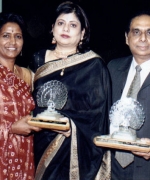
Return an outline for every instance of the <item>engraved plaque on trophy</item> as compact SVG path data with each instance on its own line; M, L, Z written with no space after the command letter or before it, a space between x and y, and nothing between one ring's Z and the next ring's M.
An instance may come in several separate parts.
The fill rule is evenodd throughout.
M115 103L112 106L109 114L109 118L111 123L117 130L115 130L112 134L106 135L98 136L94 138L94 143L98 146L113 148L134 151L145 152L149 152L150 150L150 144L148 144L142 141L138 138L136 134L136 130L140 129L144 123L145 115L142 105L137 101L135 99L129 98L125 98L120 100L119 100Z
M37 98L37 105L40 107L47 107L47 109L45 111L38 114L29 121L28 122L29 124L43 128L53 129L58 130L68 130L70 127L69 123L64 117L64 116L57 111L62 109L66 103L67 99L67 90L64 84L63 84L59 81L55 80L51 80L43 85L44 86L41 86L37 93L36 100Z

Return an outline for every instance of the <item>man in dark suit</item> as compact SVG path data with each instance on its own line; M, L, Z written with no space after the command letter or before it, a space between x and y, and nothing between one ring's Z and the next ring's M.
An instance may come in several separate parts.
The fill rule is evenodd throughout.
M137 95L137 99L143 107L145 114L145 121L143 125L137 132L137 136L140 138L147 138L142 140L150 142L150 12L143 12L133 16L130 20L125 35L126 39L126 43L129 47L131 51L132 56L116 59L111 61L108 65L112 81L112 93L113 103L123 97L126 97L131 83L134 77L135 73L135 66L140 65L142 69L140 73L141 78L140 89ZM150 153L131 152L134 156L134 161L124 168L119 164L115 157L116 150L112 150L112 180L150 180ZM114 127L111 127L112 132Z

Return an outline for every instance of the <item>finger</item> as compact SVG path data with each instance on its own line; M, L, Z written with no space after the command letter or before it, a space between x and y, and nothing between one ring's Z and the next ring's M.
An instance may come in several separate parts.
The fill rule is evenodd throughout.
M69 137L71 133L71 131L70 131L66 133L66 137Z
M62 120L68 121L70 120L66 117L63 117L59 119Z
M141 156L147 160L150 159L150 153L146 153L138 152L133 152L133 154L140 156Z
M27 121L31 120L32 116L30 115L28 115L25 117L26 121Z
M38 127L34 127L33 125L32 130L32 131L36 131L37 132L42 130L42 129Z
M150 157L144 156L144 159L149 160L150 158Z
M144 143L150 144L150 139L148 138L141 138L141 141Z
M142 156L146 155L146 153L140 152L138 152L134 151L133 154Z
M30 120L32 116L28 115L26 116L19 120L19 121L26 122Z

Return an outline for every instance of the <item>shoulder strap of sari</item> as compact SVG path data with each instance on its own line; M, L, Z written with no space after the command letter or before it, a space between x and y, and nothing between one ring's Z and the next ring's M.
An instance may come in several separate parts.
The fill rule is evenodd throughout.
M31 85L31 71L29 69L25 68L22 67L23 79L30 87Z
M64 60L51 61L38 68L35 74L34 81L36 81L36 80L49 74L61 69L73 66L77 64L79 64L88 60L92 60L90 59L98 57L100 58L100 56L94 52L93 51L89 51L89 52L82 54L76 54L67 58L64 62Z
M18 67L20 66L15 65L16 68L19 73L19 77L25 81L30 87L31 85L31 71L29 69L22 67Z

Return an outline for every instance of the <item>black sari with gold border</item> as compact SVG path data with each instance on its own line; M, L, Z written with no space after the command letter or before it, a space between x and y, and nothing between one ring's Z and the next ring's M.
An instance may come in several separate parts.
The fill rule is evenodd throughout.
M108 115L110 107L110 97L111 91L108 71L103 61L97 54L92 51L82 54L75 54L68 57L65 61L60 59L51 61L44 64L46 49L34 54L34 58L30 66L30 68L35 74L34 88L33 95L36 105L34 112L34 116L46 109L37 106L36 99L36 95L39 88L45 83L51 80L57 80L63 83L66 87L68 91L67 104L59 111L70 119L71 129L71 136L67 138L55 132L48 130L42 130L41 132L35 133L34 139L35 157L35 162L38 166L35 179L50 180L78 180L76 179L85 180L94 180L100 169L104 152L104 148L96 147L93 142L93 138L98 135L108 134ZM43 158L47 164L43 169L42 160L39 162L46 148L49 155L49 162L44 154ZM63 76L60 76L60 72L65 66L65 71ZM56 141L59 147L55 149ZM105 178L99 177L97 179L103 179Z

